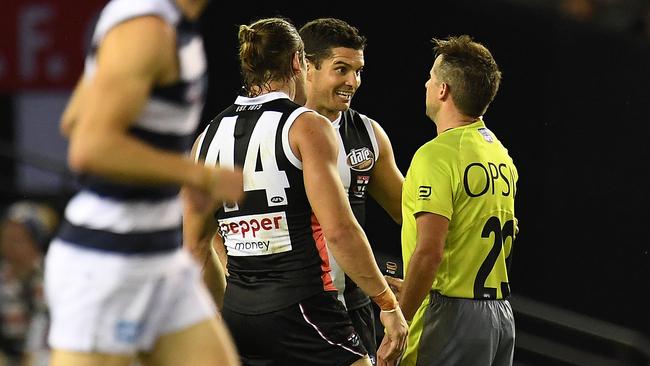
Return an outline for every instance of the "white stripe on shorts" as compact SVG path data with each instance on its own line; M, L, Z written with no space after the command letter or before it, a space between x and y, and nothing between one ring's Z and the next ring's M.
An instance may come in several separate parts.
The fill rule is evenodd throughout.
M325 336L318 327L318 326L311 322L305 313L302 304L299 303L299 306L304 319L309 324L314 328L323 339L332 345L338 346L350 352L365 358L365 354L362 354L351 349L339 343L335 343L327 338Z

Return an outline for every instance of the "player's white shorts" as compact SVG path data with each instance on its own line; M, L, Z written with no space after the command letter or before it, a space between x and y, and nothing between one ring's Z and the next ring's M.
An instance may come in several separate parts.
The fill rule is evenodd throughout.
M181 330L197 323L216 316L217 310L202 280L199 267L186 251L181 249L163 254L125 255L104 252L73 246L55 239L48 250L45 267L45 289L52 320L49 341L51 348L69 351L92 352L129 355L141 351L150 351L159 336Z

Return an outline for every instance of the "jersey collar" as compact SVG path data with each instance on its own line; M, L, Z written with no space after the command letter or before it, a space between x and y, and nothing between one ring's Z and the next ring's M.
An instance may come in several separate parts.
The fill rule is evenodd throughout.
M274 91L276 92L271 92L260 95L252 98L243 96L238 96L234 104L241 105L251 105L267 103L268 102L279 99L291 99L286 93L278 91Z

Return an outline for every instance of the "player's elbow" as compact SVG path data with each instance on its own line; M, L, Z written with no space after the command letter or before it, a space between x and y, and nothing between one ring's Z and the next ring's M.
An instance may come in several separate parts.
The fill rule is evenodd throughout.
M71 136L76 123L76 119L66 113L65 112L59 123L59 133L65 138L69 139Z
M83 148L77 146L79 145L71 142L68 152L68 165L70 169L74 172L79 174L87 172L90 165L87 153L85 152Z
M89 139L72 138L70 142L68 153L68 167L74 172L80 174L93 172L97 170L96 167L99 162L99 155L102 155L97 151L99 146Z
M323 228L323 233L327 241L328 245L338 246L339 244L344 247L348 247L347 245L352 239L357 237L364 234L363 233L359 226L353 222L349 222L351 223L337 225L331 228Z

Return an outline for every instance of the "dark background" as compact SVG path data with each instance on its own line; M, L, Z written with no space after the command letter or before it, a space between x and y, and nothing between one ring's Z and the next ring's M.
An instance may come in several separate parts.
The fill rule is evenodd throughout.
M435 126L424 114L425 84L433 59L431 38L468 33L491 50L503 73L502 86L484 119L509 150L520 172L516 209L521 231L515 243L510 279L513 293L631 328L650 334L647 296L650 291L648 210L648 149L650 114L650 35L646 36L635 22L629 29L611 29L509 1L447 1L383 3L343 2L240 2L227 4L213 0L201 22L211 73L203 124L234 101L241 85L237 57L237 25L268 16L285 16L299 26L316 17L336 16L356 26L368 39L362 83L352 107L378 121L390 136L399 168L405 174L415 149L435 136ZM399 229L375 203L370 201L367 234L380 257L400 261ZM2 202L25 197L12 189L15 162L0 158ZM12 94L0 94L1 140L10 142L16 126L5 122L13 120ZM43 196L63 208L68 192L64 190ZM3 145L0 155L11 155Z
M212 2L203 23L211 70L209 96L204 121L208 120L233 101L240 87L236 43L237 25L265 16L285 16L299 26L315 17L337 16L356 26L368 39L361 87L354 98L353 107L377 120L391 138L398 166L404 174L416 149L435 136L435 127L424 114L425 83L433 60L430 38L468 33L491 50L503 73L502 87L485 116L486 123L510 150L520 174L516 208L521 232L515 243L511 277L512 292L649 333L650 318L645 297L650 290L648 218L648 124L650 120L650 48L647 40L504 2L455 1L422 7L408 2L384 6L355 2L318 6L309 2L284 6L271 3L249 3L251 12L229 12ZM375 203L370 202L367 232L373 246L385 255L400 259L399 229Z

